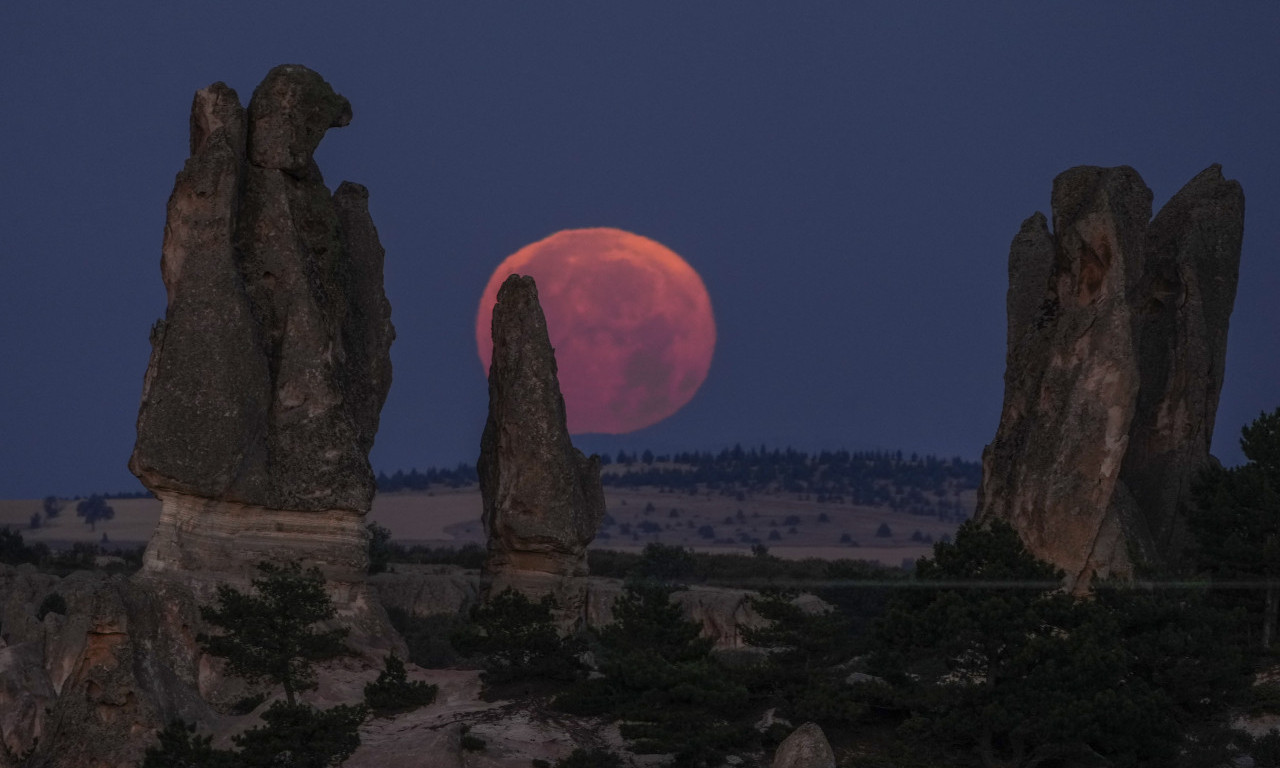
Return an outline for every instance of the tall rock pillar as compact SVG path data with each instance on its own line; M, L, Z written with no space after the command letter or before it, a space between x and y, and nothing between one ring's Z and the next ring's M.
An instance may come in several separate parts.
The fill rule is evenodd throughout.
M562 618L580 614L582 595L576 577L587 575L586 547L594 538L606 511L598 456L588 458L572 445L566 424L564 401L559 388L555 358L533 277L512 275L500 287L492 319L493 354L489 375L489 410L477 465L483 502L483 522L488 538L488 554L484 568L493 595L509 586L531 595L554 594L561 605Z
M254 92L246 111L234 91L219 82L196 93L191 116L191 155L177 178L168 205L161 269L167 293L166 315L152 330L152 354L145 377L130 468L162 502L161 520L146 552L144 573L178 575L197 584L226 580L230 574L251 575L257 561L295 559L322 567L342 607L361 604L366 548L363 522L376 488L368 459L391 378L389 347L395 335L382 285L383 251L368 211L366 189L346 181L331 195L312 156L327 129L348 124L352 115L349 103L311 69L288 65L274 68Z
M985 449L977 517L1008 520L1034 554L1061 567L1074 587L1084 589L1095 576L1130 574L1137 562L1157 563L1176 551L1192 478L1206 463L1223 373L1227 326L1234 299L1243 224L1243 195L1238 184L1224 179L1217 165L1196 176L1151 220L1151 193L1133 168L1076 167L1057 176L1052 187L1053 230L1039 212L1023 223L1009 256L1008 337L1004 405L994 441Z

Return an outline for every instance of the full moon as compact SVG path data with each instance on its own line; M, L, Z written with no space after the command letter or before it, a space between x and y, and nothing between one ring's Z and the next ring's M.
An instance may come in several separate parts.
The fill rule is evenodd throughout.
M499 286L512 273L533 276L555 353L570 433L622 434L649 426L669 417L691 400L709 372L716 336L710 298L698 273L676 253L648 238L613 228L563 230L522 248L504 260L490 278L481 299L476 324L477 349L487 372L492 354L491 319Z

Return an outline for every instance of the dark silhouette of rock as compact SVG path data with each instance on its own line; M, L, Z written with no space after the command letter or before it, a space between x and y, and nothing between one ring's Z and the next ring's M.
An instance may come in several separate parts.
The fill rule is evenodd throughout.
M299 65L275 67L256 90L246 113L232 90L219 82L197 93L192 110L191 157L178 177L168 207L161 268L169 299L165 318L152 330L153 351L145 381L131 468L151 490L276 509L368 511L376 485L367 459L390 382L389 345L395 336L381 282L383 252L367 211L367 191L348 182L331 197L311 155L327 128L344 125L351 119L351 106L315 73Z
M568 577L586 575L586 547L594 537L606 510L598 457L586 457L572 445L567 428L564 402L558 384L556 362L532 277L512 275L500 287L492 320L493 355L489 374L489 412L477 465L483 502L483 523L488 536L488 555L484 569L498 581L517 579Z
M1052 187L1053 232L1039 212L1024 222L1010 249L1005 399L995 439L985 450L977 516L1007 519L1018 529L1030 551L1066 570L1070 584L1083 588L1095 575L1130 573L1135 558L1156 563L1175 549L1192 479L1211 459L1208 452L1223 373L1227 325L1234 299L1243 226L1243 195L1238 184L1223 179L1219 166L1211 166L1186 185L1151 222L1151 192L1132 168L1076 167L1057 176Z
M835 768L836 764L834 753L823 731L817 724L810 722L798 727L779 744L771 764L772 768Z

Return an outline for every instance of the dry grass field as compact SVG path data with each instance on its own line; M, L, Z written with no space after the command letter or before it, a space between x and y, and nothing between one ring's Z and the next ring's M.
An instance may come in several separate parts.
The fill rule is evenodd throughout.
M734 496L661 492L652 488L606 488L609 517L592 547L636 552L652 541L714 552L748 552L755 541L768 546L771 553L786 558L848 558L873 560L892 566L929 554L932 541L954 532L957 524L882 508L819 502L793 494L748 494L740 501ZM480 521L481 501L477 487L378 494L368 519L390 529L398 542L437 545L483 543L484 535ZM148 499L109 499L116 514L112 520L98 523L94 531L75 514L75 501L66 501L60 516L36 529L28 527L33 514L40 512L41 500L0 500L0 526L8 525L21 531L25 540L63 548L71 542L107 542L118 547L146 543L159 516L159 502ZM890 536L876 536L882 522L890 528Z

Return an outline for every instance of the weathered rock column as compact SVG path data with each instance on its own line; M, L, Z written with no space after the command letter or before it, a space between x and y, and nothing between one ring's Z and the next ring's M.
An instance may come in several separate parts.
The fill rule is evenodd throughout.
M161 268L168 298L165 316L152 330L152 356L146 374L130 468L162 502L162 517L146 553L144 574L170 575L200 588L219 581L245 581L258 561L295 559L322 567L342 613L363 613L366 545L363 523L376 487L368 459L391 378L389 347L395 335L382 285L383 251L367 209L368 191L346 181L331 195L312 156L327 129L348 124L352 115L349 103L312 70L288 65L274 68L255 91L246 111L234 91L219 82L195 94L191 119L191 155L176 180L168 205Z
M572 445L566 425L565 406L559 387L554 355L533 277L512 275L500 287L492 320L493 353L489 376L489 410L477 465L483 502L483 522L488 538L488 554L484 568L490 595L511 586L531 596L556 595L563 618L582 615L582 590L577 577L587 574L586 547L594 538L606 510L598 457L586 457Z
M1217 165L1193 178L1151 222L1151 192L1132 168L1076 167L1056 177L1052 187L1053 232L1039 212L1024 222L1009 255L1008 342L1004 404L995 439L985 449L977 517L1008 520L1034 554L1063 568L1072 587L1084 589L1095 576L1130 574L1136 562L1159 562L1176 550L1193 477L1211 460L1208 452L1223 373L1227 325L1234 298L1243 225L1243 196L1238 184L1224 179Z

